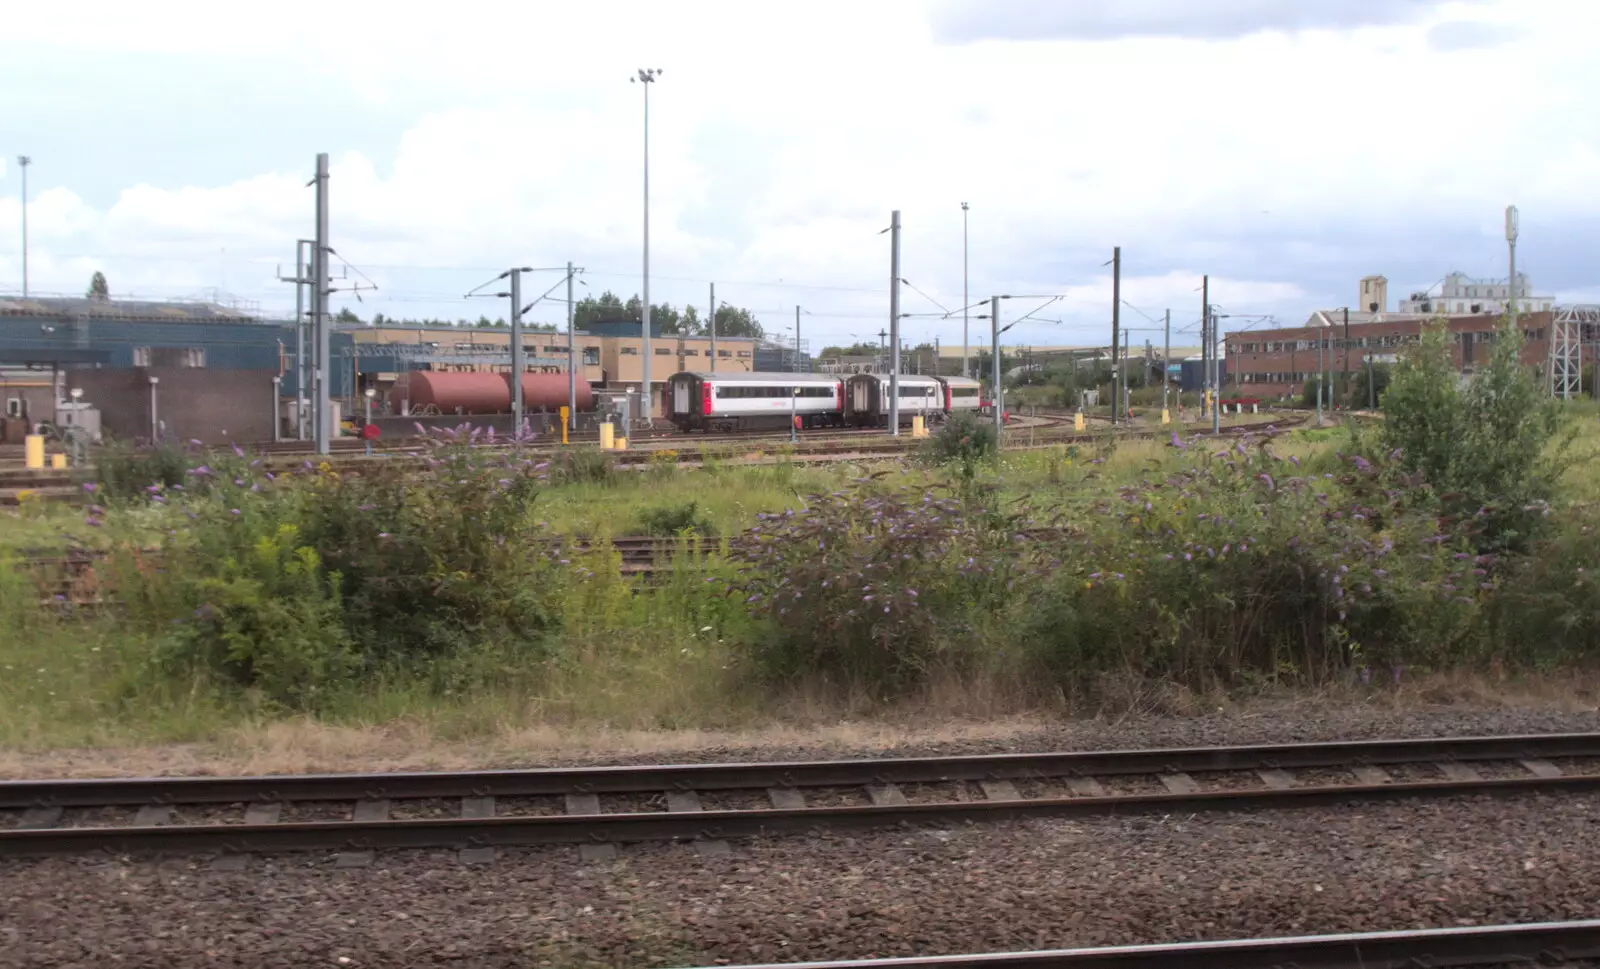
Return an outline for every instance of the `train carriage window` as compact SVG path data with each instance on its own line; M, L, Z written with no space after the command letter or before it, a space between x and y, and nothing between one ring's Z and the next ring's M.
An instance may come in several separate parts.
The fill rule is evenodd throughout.
M952 388L952 396L959 398L974 397L978 397L980 392L979 388L965 387Z
M735 386L717 385L718 397L736 399L776 398L780 399L795 396L793 386L778 385L766 386ZM814 398L833 398L835 394L834 389L828 386L802 386L798 396Z
M899 396L903 398L910 397L919 397L929 396L934 394L934 388L930 386L901 386L899 389Z

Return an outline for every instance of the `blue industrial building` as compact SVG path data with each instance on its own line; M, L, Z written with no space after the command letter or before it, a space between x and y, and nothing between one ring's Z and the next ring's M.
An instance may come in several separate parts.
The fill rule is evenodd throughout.
M117 300L90 298L0 298L0 366L64 369L90 368L109 369L187 367L214 370L254 370L282 376L282 394L295 395L295 328L292 321L263 319L256 315L214 303ZM334 367L329 392L336 397L350 393L350 379L345 367ZM349 355L350 336L334 331L330 341L335 355Z

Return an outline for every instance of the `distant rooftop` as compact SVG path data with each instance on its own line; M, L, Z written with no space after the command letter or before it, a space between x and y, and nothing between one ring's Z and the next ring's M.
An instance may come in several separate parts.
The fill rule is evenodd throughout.
M18 296L0 296L0 317L47 317L71 320L76 318L184 322L259 322L262 317L252 305L225 305L219 302L200 300L178 300L162 301L106 299L79 297L30 297L25 300Z

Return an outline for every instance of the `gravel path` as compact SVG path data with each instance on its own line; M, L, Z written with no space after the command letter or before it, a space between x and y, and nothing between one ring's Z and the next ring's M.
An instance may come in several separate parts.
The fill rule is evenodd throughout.
M730 857L703 860L689 846L627 846L613 864L584 867L573 849L507 850L491 865L465 868L446 852L384 852L369 870L335 871L326 855L259 858L247 873L211 873L200 860L54 859L0 864L0 966L552 966L644 966L884 956L1569 919L1600 916L1600 796L1375 805L1351 809L1117 820L1051 821L735 843Z

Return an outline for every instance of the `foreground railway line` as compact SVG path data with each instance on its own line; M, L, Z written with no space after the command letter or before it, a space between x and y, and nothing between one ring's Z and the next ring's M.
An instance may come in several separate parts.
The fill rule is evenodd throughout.
M370 864L377 849L456 848L463 862L490 862L498 845L575 844L592 861L613 857L618 843L687 840L705 855L729 852L727 839L911 824L940 824L1108 814L1183 814L1471 795L1561 794L1600 790L1600 733L813 762L571 768L466 772L14 781L0 783L0 857L93 851L217 853L221 868L244 866L251 852L330 850L344 868Z
M1034 951L737 966L732 969L1074 969L1287 969L1405 969L1523 965L1568 966L1575 960L1600 960L1600 920L1472 927Z

